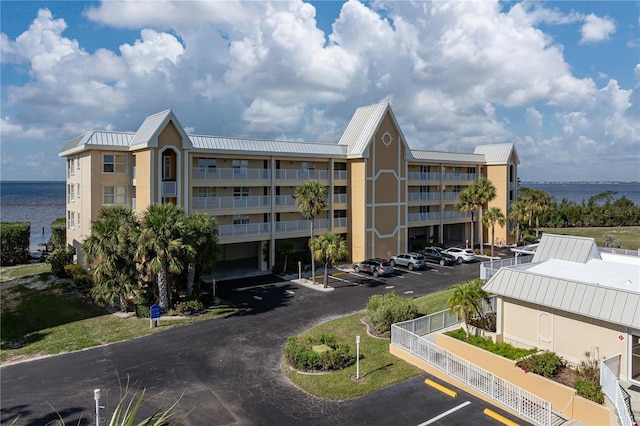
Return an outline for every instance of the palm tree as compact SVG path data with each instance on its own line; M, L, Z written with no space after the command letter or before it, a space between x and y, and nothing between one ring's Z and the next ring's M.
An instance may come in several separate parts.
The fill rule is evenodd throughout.
M521 223L526 222L528 218L528 212L525 205L520 199L511 205L510 210L507 218L515 223L515 228L516 246L520 240L520 235Z
M212 272L218 257L218 253L217 222L216 218L201 212L197 212L189 215L185 218L185 226L184 243L193 249L191 255L188 259L187 270L187 296L190 297L193 291L193 287L196 277L196 272L200 275ZM196 271L196 267L200 268Z
M466 214L471 213L471 249L475 248L474 247L474 233L475 229L474 216L474 211L478 210L478 205L472 197L472 194L469 187L460 192L458 195L459 202L456 205L456 207L461 213Z
M480 250L483 251L484 247L484 233L482 225L483 211L483 206L489 202L496 198L496 189L492 182L487 178L483 177L474 181L474 182L469 188L472 198L478 206L480 225Z
M296 187L295 199L299 211L304 217L310 221L310 236L309 245L314 236L314 218L328 206L327 198L327 189L321 182L312 180L307 182L300 186ZM312 250L310 246L312 269L312 280L314 285L316 283L315 270L315 259Z
M161 309L167 311L170 307L170 300L168 290L167 277L168 273L180 273L184 267L184 258L191 258L193 249L184 243L183 238L185 231L184 209L173 204L163 204L161 205L150 205L142 215L139 244L136 251L136 259L143 262L150 272L157 275L158 295Z
M295 252L296 246L293 241L286 239L288 240L281 240L277 242L276 247L276 251L279 255L283 255L284 259L283 274L286 274L287 268L288 259L288 255Z
M140 273L137 264L134 259L134 252L139 229L135 215L130 208L122 206L104 207L92 223L91 234L83 243L82 247L85 254L85 262L90 269L94 284L91 290L91 294L96 302L112 305L118 305L122 312L127 312L128 299L135 297L139 291Z
M312 238L310 242L310 246L313 253L313 257L320 261L325 260L324 271L324 278L323 287L328 288L328 273L329 267L337 260L345 259L349 254L346 243L341 236L332 232L328 232L320 236Z
M521 199L526 206L529 213L529 222L533 216L536 220L536 237L539 237L539 216L545 213L549 210L551 203L551 196L546 192L541 190L529 188L522 188L522 197ZM531 226L530 221L529 224Z
M472 318L477 315L482 316L481 300L487 297L487 293L480 286L480 280L472 280L465 283L452 286L453 292L447 301L451 313L456 312L460 320L463 316L467 333L466 340L468 340L469 330L469 323Z
M493 257L494 253L495 235L495 227L496 223L503 227L505 226L506 220L505 216L499 207L490 207L486 212L482 219L483 224L491 228L491 256Z

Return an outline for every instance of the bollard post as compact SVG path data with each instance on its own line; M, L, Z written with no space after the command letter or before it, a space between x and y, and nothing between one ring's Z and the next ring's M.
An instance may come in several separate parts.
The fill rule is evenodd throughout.
M359 380L359 353L360 337L358 334L356 337L356 345L357 351L356 360L357 370L356 375L356 379Z

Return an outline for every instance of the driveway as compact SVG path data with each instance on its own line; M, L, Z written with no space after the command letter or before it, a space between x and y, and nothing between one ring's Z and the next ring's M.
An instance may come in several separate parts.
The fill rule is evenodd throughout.
M217 288L219 296L237 303L239 311L227 317L203 321L124 342L73 353L8 366L1 368L1 424L7 424L19 416L18 425L43 425L61 415L68 425L95 425L93 389L101 388L103 397L101 403L112 411L118 399L120 390L128 381L133 388L145 387L151 400L143 405L142 411L150 413L160 406L168 406L180 398L179 412L189 412L184 425L235 425L366 424L383 425L456 424L494 425L499 423L481 413L488 404L462 392L454 399L424 385L425 374L357 399L339 402L321 400L305 393L290 383L280 370L282 350L287 338L328 319L363 310L369 295L394 291L411 297L429 293L478 276L478 263L445 268L437 266L417 274L400 271L393 276L376 279L349 273L337 275L331 282L337 288L331 292L319 292L270 276L223 282ZM494 407L497 412L514 419Z

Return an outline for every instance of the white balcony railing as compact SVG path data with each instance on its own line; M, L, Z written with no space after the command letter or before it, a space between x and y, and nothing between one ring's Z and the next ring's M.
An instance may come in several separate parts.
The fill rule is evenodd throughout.
M348 200L348 195L346 194L334 194L333 199L334 204L347 204Z
M310 231L310 220L296 220L294 221L281 221L275 223L275 233L286 232L293 232ZM329 229L329 219L314 219L314 231L325 230Z
M339 217L341 218L334 218L333 220L333 224L334 228L347 228L348 226L348 218L344 217Z
M221 238L238 237L271 234L271 223L265 222L260 223L253 223L229 225L218 225L218 236Z
M192 172L192 178L195 180L205 180L220 181L227 180L236 181L259 180L269 180L271 177L271 169L235 168L195 168Z
M436 201L440 200L440 192L408 192L408 201L412 202L419 201Z
M619 422L623 426L631 426L635 424L631 414L627 408L625 398L618 381L621 355L617 355L600 362L600 383L603 392L612 403L614 405Z
M477 174L473 173L460 173L451 172L447 173L444 173L444 180L447 181L472 181L476 179L477 179Z
M439 182L441 175L439 172L408 172L408 179L415 181L422 181Z
M334 170L333 174L334 180L347 180L348 176L347 171L345 170Z
M296 199L291 195L276 195L275 198L275 205L277 206L288 207L292 207L296 205Z
M162 196L166 197L171 196L177 196L177 182L175 181L163 181L162 184Z
M315 170L293 169L279 169L275 171L275 178L279 180L292 180L296 181L317 180L329 180L329 170Z
M252 208L271 207L271 196L250 196L242 197L228 196L226 197L199 197L195 198L193 208L206 210L215 209L229 209Z
M428 212L426 213L409 213L408 216L408 222L410 223L414 222L437 221L440 219L440 212Z

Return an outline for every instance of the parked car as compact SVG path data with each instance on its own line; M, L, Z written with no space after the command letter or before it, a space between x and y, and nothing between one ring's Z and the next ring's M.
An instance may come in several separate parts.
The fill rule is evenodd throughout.
M411 252L409 253L399 254L395 256L391 256L390 261L391 265L394 267L397 265L401 266L406 267L411 271L415 269L422 269L426 268L426 260L424 256L418 253Z
M425 257L427 261L435 262L442 266L447 265L451 265L456 263L456 258L450 254L449 254L443 249L436 247L428 247L421 251L421 252Z
M472 249L466 249L455 247L453 247L446 250L446 252L455 257L458 263L475 261L476 257Z
M366 272L371 274L376 277L382 275L388 275L393 273L394 269L390 262L383 259L368 259L354 265L354 272Z

